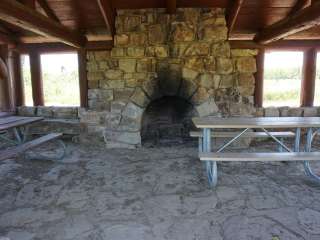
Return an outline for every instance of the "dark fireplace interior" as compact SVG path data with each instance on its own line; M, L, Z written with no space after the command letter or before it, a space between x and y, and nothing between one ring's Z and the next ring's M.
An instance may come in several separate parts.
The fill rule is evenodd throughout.
M192 122L192 117L196 116L196 112L192 104L182 98L173 96L166 96L153 101L149 104L144 113L142 121L142 144L145 146L151 146L160 144L164 145L166 144L181 143L190 140L189 135L189 131L194 128Z

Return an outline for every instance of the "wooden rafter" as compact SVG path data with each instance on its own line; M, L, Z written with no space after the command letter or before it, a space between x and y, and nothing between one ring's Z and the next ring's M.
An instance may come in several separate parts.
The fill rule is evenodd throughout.
M244 0L233 0L229 8L228 7L227 18L227 25L229 34L231 33L234 27L238 16L241 8L244 2Z
M175 14L176 12L177 4L176 0L166 0L166 5L167 13L170 14Z
M293 34L313 27L320 24L320 2L317 2L312 5L306 8L291 16L272 25L267 27L256 35L254 40L261 44L267 44L271 42L279 40L289 36Z
M61 22L60 21L52 9L51 9L46 0L37 0L37 2L44 11L47 16L57 22Z
M311 0L297 0L296 4L294 6L289 13L288 16L291 16L296 13L309 6L310 6L311 2Z
M114 36L116 31L115 26L115 18L116 14L113 7L112 8L111 1L109 0L97 0L97 2L99 6L101 12L105 22L110 29L111 35Z
M0 19L22 28L33 32L43 36L52 37L64 43L78 48L84 46L86 42L86 38L78 33L73 32L64 26L46 17L32 9L14 0L0 0Z
M14 37L10 36L7 34L0 31L0 45L1 43L5 44L14 45L18 42L17 41Z

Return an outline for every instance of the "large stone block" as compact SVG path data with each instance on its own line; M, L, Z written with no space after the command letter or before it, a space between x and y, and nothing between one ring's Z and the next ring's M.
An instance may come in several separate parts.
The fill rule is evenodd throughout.
M230 48L230 44L227 42L224 42L220 43L216 43L212 44L211 49L211 55L218 57L230 57L230 52L231 52Z
M190 57L185 59L185 65L184 65L186 68L195 70L199 71L203 71L205 70L205 66L203 57Z
M250 87L255 85L255 79L253 75L254 74L246 73L241 73L243 74L239 74L238 83L239 86L244 87Z
M111 112L107 112L105 116L105 124L106 128L111 129L117 129L120 124L121 119L121 115L117 113Z
M189 44L184 43L181 43L177 44L170 44L170 56L175 57L180 57L184 56L186 50L189 46Z
M208 100L210 96L210 94L209 94L207 89L202 87L199 87L198 89L192 97L191 100L194 104L200 104Z
M204 58L205 68L206 71L216 71L216 62L215 58L211 56L212 57L208 57Z
M149 44L153 45L165 43L165 42L167 39L167 32L164 25L159 24L155 24L157 25L153 25L149 26L148 31L148 38Z
M234 87L235 83L235 79L234 75L220 75L220 81L219 88L230 88Z
M154 49L154 56L160 58L168 57L169 55L169 50L167 46L155 46Z
M199 42L195 42L191 44L190 44L186 49L184 53L185 56L205 56L209 55L210 49L210 47L208 43Z
M231 52L232 57L253 57L257 55L258 54L258 50L256 49L232 49Z
M42 106L38 106L37 109L37 116L41 117L52 118L53 116L53 111L52 107Z
M137 72L155 72L155 64L153 60L154 59L148 58L143 58L145 59L141 59L137 61Z
M129 43L129 36L126 34L119 34L114 36L114 40L115 46L127 46Z
M113 90L97 89L89 89L88 92L88 98L91 99L97 99L106 101L110 101L113 100Z
M110 56L110 51L96 51L94 52L95 58L95 60L98 61L104 60L109 58Z
M107 79L118 79L116 80L122 79L123 75L123 71L119 70L107 70L106 72L105 70L105 75Z
M136 68L136 59L119 59L119 69L124 71L125 72L129 73L134 72L135 72Z
M131 33L130 36L130 45L133 46L144 46L146 42L147 38L146 34L144 33Z
M202 117L216 115L218 114L219 110L213 98L211 98L209 99L200 105L196 107L196 109L199 115L199 117Z
M200 86L208 89L212 88L214 82L213 79L213 74L205 73L207 74L202 74L200 77Z
M124 109L125 108L127 103L123 101L113 101L111 104L111 110L110 110L112 113L121 114Z
M223 26L207 26L200 29L199 36L200 39L206 41L211 41L215 42L222 41L226 41L227 39L228 31L227 27Z
M188 68L183 68L182 71L182 77L185 79L189 79L193 80L199 76L199 72Z
M150 101L149 99L143 90L139 87L137 87L134 92L130 99L131 99L132 102L141 107L146 107Z
M53 117L55 118L72 119L77 119L78 117L78 108L76 107L52 107Z
M129 47L127 50L127 55L130 57L143 57L145 54L145 48L143 47Z
M223 74L229 74L233 72L233 63L231 59L229 58L217 58L217 63L216 61L217 67L217 69L218 73Z
M126 53L125 48L115 47L116 48L112 48L111 52L111 56L114 57L122 57L126 55Z
M125 16L120 16L118 17L122 24L123 31L126 32L130 32L139 31L142 21L142 16L136 15L127 15Z
M143 108L140 107L131 102L129 102L124 109L122 113L122 116L133 119L141 120L143 112Z
M21 116L31 116L31 117L36 115L36 113L37 107L27 106L21 106L17 108L17 114Z
M236 62L237 70L242 73L253 73L257 71L256 64L256 59L252 57L239 57L241 58L237 58Z
M171 25L172 30L171 35L171 40L174 42L189 42L194 40L195 38L195 26L191 24L188 24L184 22L173 22Z
M100 71L98 72L88 72L87 75L88 81L97 81L102 80L104 79L104 75L102 71L101 73Z
M275 107L267 107L269 108L265 108L264 115L265 113L265 117L279 117L279 109Z
M119 101L119 100L122 101L128 101L132 95L134 91L134 88L125 88L121 89L114 89L114 100Z
M306 107L304 108L303 109L304 113L303 114L304 117L315 117L319 116L319 108L317 107Z
M103 89L116 89L121 88L121 89L125 87L125 81L123 80L107 80L109 81L104 81L100 82L100 87Z

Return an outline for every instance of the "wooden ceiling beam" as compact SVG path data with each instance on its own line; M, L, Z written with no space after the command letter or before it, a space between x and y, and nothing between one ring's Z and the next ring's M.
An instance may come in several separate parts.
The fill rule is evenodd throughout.
M59 23L60 21L59 19L54 12L50 7L48 4L49 3L45 0L37 0L37 2L43 10L48 17L55 21Z
M111 4L111 0L97 0L97 2L99 6L101 12L105 22L108 27L109 25L109 27L112 37L114 36L116 32L115 25L115 21L116 13L114 9Z
M313 27L320 24L320 2L317 2L312 5L306 8L291 16L272 25L267 27L257 34L254 39L257 42L261 44L267 44L289 36L296 33Z
M288 16L291 16L305 8L311 5L311 0L297 0L296 4L293 7L289 13Z
M0 32L0 45L1 43L10 45L14 46L16 45L18 41L14 37L10 36L5 33Z
M43 36L52 37L68 45L73 46L79 48L84 46L86 42L86 37L74 32L73 32L64 26L46 17L32 9L14 0L0 0L0 19L7 22Z
M241 8L244 2L244 0L233 0L228 9L227 12L226 17L227 15L227 25L229 34L231 33L234 27L238 16Z
M175 14L176 12L177 5L177 1L175 0L166 0L166 5L167 13L170 14Z

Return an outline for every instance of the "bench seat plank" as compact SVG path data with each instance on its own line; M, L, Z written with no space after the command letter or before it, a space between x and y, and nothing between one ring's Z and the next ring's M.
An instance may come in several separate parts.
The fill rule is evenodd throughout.
M241 132L213 132L212 134L211 132L211 137L220 138L231 138L236 136ZM241 136L241 137L250 138L269 138L270 136L264 132L247 132L242 135ZM270 132L273 136L279 138L283 137L287 138L291 138L295 137L295 133L294 132L286 131L284 132ZM201 131L191 131L190 134L191 137L203 137L203 132Z
M246 162L257 161L307 161L313 161L320 160L320 152L285 152L281 153L200 153L199 156L201 161L227 161L225 162L234 161L242 161Z
M41 145L47 142L60 138L63 134L61 133L51 133L46 135L19 145L0 152L0 160L3 160L14 157L30 149Z

